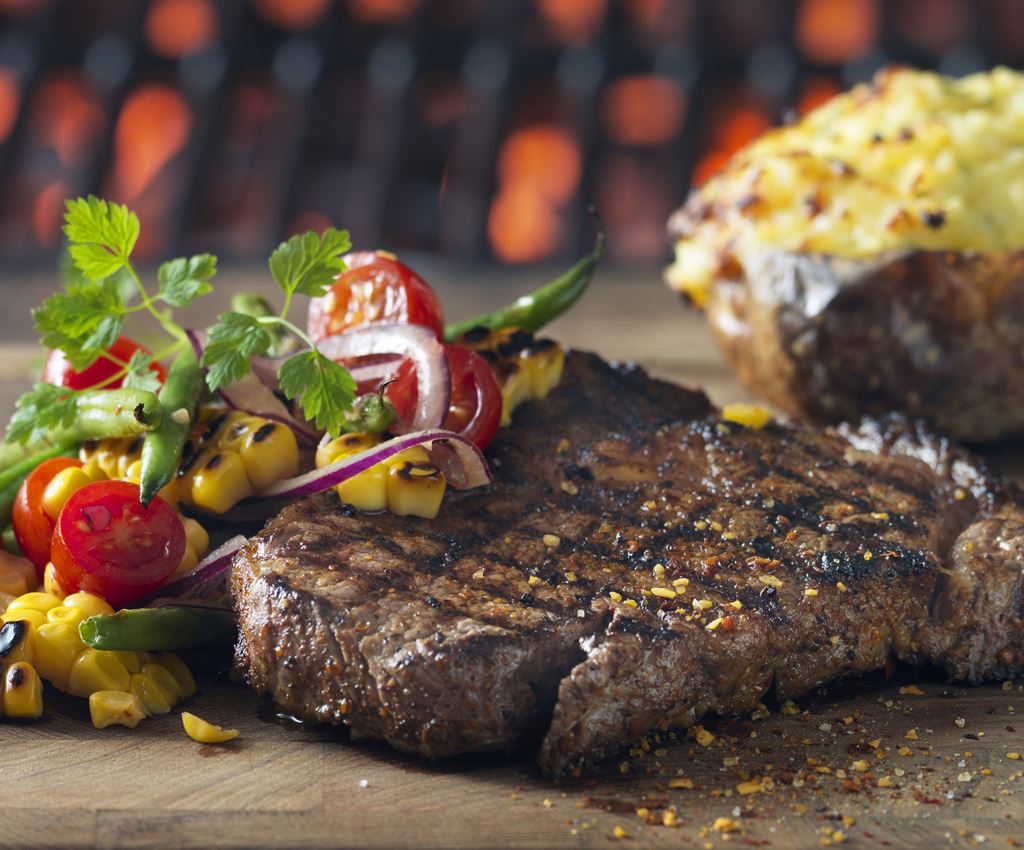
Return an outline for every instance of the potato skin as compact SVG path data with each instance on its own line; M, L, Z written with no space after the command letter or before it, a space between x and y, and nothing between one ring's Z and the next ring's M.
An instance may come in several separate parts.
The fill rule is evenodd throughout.
M747 387L795 416L825 424L895 411L929 420L940 433L965 441L986 442L1024 434L1024 251L985 253L914 251L882 255L866 261L766 249L736 270L736 279L715 279L705 305L708 319L729 364Z

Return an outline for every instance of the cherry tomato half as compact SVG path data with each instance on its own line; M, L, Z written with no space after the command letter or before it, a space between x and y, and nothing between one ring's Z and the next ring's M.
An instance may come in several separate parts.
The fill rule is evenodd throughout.
M43 382L78 390L91 387L108 379L123 367L119 364L103 354L87 368L79 372L71 368L62 351L56 349L50 351L45 363L42 375ZM126 336L120 336L107 351L116 359L127 364L135 351L141 350L145 353L151 353L146 349ZM158 363L153 363L151 369L156 373L162 383L166 377L166 370ZM116 388L122 386L122 380L118 379L104 386L108 388Z
M499 427L502 409L502 395L493 371L489 363L477 353L463 346L447 344L445 348L451 375L452 388L450 406L443 427L464 436L482 449L491 442ZM409 421L413 414L418 400L416 373L411 360L406 360L399 367L392 382L385 388L385 394L394 406L401 421Z
M82 590L101 596L115 607L120 607L158 588L174 571L184 555L186 539L183 523L176 511L160 497L155 497L145 509L139 501L139 486L125 481L109 480L88 484L73 494L61 511L53 538L52 560L61 586L70 593Z
M54 524L43 510L41 502L46 487L59 472L69 467L82 465L78 459L57 457L45 460L32 471L19 488L12 509L12 521L15 537L23 553L36 567L41 582L43 571L50 558Z
M360 326L383 323L400 323L426 326L434 331L439 339L443 337L443 313L439 300L430 286L409 267L388 255L377 252L355 252L344 257L349 270L342 273L326 294L311 301L306 329L314 341Z

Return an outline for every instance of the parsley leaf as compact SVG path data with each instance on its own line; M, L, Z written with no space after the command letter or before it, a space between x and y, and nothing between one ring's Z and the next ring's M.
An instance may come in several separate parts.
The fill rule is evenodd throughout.
M36 383L32 389L21 396L16 403L16 410L9 422L5 440L9 443L22 443L39 440L52 430L71 427L74 423L77 413L76 403L77 394L67 388L45 383Z
M88 279L103 280L129 264L131 254L139 235L139 220L126 206L106 202L94 196L67 201L66 207L64 232L71 243L68 250L78 270Z
M80 371L90 365L103 350L113 345L119 335L124 315L124 305L117 280L109 277L99 283L83 282L69 284L63 292L57 292L32 312L37 330L41 333L43 345L52 349L58 348L63 351L73 368Z
M269 259L270 271L279 286L288 296L297 293L313 297L323 295L327 288L346 267L342 257L352 248L348 231L340 231L329 227L322 235L311 231L294 236L277 247Z
M306 417L315 421L317 426L330 432L332 436L337 436L343 429L347 413L351 409L355 396L356 384L347 370L314 349L292 356L280 366L279 375L281 389L289 399L299 397L299 403Z
M189 258L179 258L163 263L158 269L159 289L157 297L173 307L184 307L197 296L211 293L213 288L208 281L216 274L217 258L210 254L200 254Z
M253 355L267 355L273 341L267 329L254 317L235 312L224 312L218 318L218 322L210 330L207 344L202 357L201 365L208 369L207 384L212 391L241 379L250 371L249 357Z
M121 384L126 388L145 390L156 393L161 389L161 383L157 372L152 369L153 359L152 355L137 348L133 353L127 365L127 370Z

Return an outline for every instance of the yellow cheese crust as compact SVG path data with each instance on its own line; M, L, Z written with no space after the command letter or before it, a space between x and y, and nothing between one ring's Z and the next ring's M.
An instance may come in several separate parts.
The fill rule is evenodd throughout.
M912 249L995 252L1024 248L1024 75L1001 67L959 79L905 68L883 70L873 80L831 100L793 125L770 131L733 157L725 169L706 183L673 218L669 225L676 238L676 261L665 274L669 285L702 304L715 276L734 277L751 253L770 249L861 258L884 252Z

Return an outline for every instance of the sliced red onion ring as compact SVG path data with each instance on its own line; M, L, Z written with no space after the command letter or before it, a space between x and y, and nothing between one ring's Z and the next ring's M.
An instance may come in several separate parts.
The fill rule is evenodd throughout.
M457 489L469 489L490 484L492 477L482 453L473 443L456 433L439 429L430 429L400 436L311 472L278 482L257 495L257 499L275 499L298 498L324 491L357 475L404 450L417 446L446 446L442 469L447 480Z
M140 606L150 605L158 599L179 599L204 598L214 593L231 565L234 555L249 542L246 537L239 535L230 539L222 545L208 554L195 568L188 573L163 586L153 593L136 602Z
M308 443L316 443L320 436L319 431L309 424L295 417L260 377L254 372L250 372L244 378L218 390L220 396L230 408L280 423L290 428L300 437ZM204 350L205 333L188 329L187 334L197 357L201 359ZM276 386L276 374L274 380Z
M451 382L444 346L436 339L433 331L423 326L398 324L375 324L349 330L342 334L326 337L317 343L319 350L326 356L339 362L370 355L394 354L410 358L415 366L417 378L417 407L411 422L402 424L408 432L441 428L450 406Z

